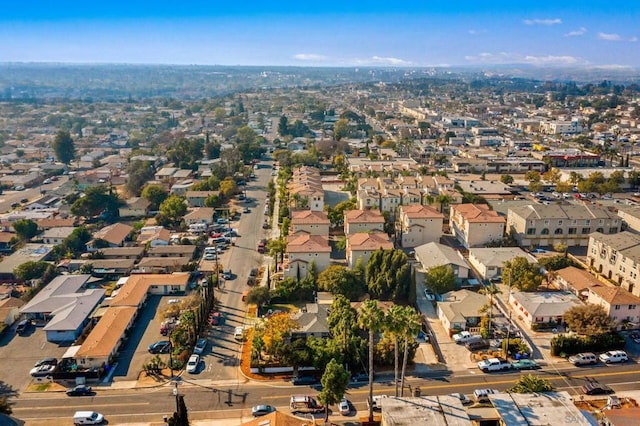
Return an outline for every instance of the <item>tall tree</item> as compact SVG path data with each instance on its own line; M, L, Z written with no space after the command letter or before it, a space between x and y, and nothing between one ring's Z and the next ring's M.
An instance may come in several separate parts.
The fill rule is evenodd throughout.
M342 399L349 383L349 374L342 364L338 363L334 357L327 365L321 379L322 389L318 396L318 398L325 408L325 424L328 420L329 414L329 406L336 404Z
M394 249L389 250L377 250L373 253L368 262L366 268L366 282L369 293L375 298L382 300L407 301L409 294L409 288L411 280L410 276L411 272L406 255L402 250Z
M69 164L73 160L75 156L75 149L74 142L68 130L60 130L56 135L53 142L52 147L59 161L65 164Z
M398 388L399 384L399 347L398 343L400 334L403 333L405 327L406 327L405 323L404 310L400 305L392 305L389 309L386 316L385 327L388 332L392 334L394 341L394 371L395 397L399 396Z
M168 193L163 186L156 184L151 184L144 187L142 191L141 196L150 202L152 210L157 210L163 201L168 197Z
M126 185L126 188L129 193L134 196L139 196L143 187L146 183L154 178L155 171L151 162L147 161L135 160L129 164L127 169L128 177Z
M521 376L516 382L514 386L507 390L507 392L516 393L533 393L548 392L553 391L554 388L548 379L539 376L537 375L529 374Z
M508 277L510 284L522 291L534 291L542 284L543 278L538 265L530 263L525 257L516 257L510 261L504 262L502 277Z
M375 334L379 332L383 326L385 315L378 305L376 300L367 300L359 307L358 318L358 323L359 327L368 331L369 339L369 394L368 398L369 406L369 422L373 422L373 386L374 364L374 340Z
M403 396L404 390L404 384L406 373L406 369L408 362L408 355L410 342L415 342L414 337L421 331L422 323L422 319L419 313L413 308L409 306L404 306L404 327L403 331L404 345L403 361L402 365L401 380L401 396Z
M111 187L104 185L98 185L87 188L84 192L84 196L75 201L71 207L71 211L75 216L92 217L103 213L107 219L114 219L118 217L118 209L122 202L116 193L112 191Z
M563 318L571 330L579 334L590 335L597 335L607 333L614 329L616 324L603 307L599 305L588 304L572 307L564 313Z
M29 219L19 219L13 223L13 227L18 237L22 240L29 240L35 236L38 232L38 226L33 220Z
M442 265L430 268L426 271L425 278L426 283L436 294L442 294L452 290L455 288L456 277L453 268L449 265Z
M175 224L180 222L187 211L187 206L183 197L173 194L175 195L170 195L167 199L163 201L159 208L160 211L159 216L161 215L163 219L166 219L170 224Z

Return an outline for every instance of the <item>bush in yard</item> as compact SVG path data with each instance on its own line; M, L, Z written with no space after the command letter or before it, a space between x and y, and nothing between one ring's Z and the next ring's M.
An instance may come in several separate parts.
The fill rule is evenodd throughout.
M583 352L601 352L611 350L624 349L625 343L625 338L616 332L609 333L590 336L568 335L558 335L551 339L551 356L568 356Z

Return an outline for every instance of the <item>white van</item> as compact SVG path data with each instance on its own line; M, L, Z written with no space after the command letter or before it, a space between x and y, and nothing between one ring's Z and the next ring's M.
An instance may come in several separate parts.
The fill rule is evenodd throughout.
M102 424L105 420L103 415L99 413L91 411L79 411L74 414L73 420L75 425L95 425Z
M188 227L188 231L191 233L200 234L198 233L203 233L207 231L207 224L203 223L193 223L195 224L190 224Z

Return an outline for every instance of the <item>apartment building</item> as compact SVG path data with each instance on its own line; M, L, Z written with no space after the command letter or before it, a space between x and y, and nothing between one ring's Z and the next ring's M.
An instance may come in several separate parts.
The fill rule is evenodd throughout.
M387 234L382 232L373 232L369 233L360 233L352 234L347 236L346 253L347 261L350 268L354 268L360 258L362 262L362 264L366 266L371 256L375 251L380 249L385 250L390 250L394 248L394 244L390 240Z
M378 231L383 232L385 220L379 210L349 210L344 213L344 231L345 235L357 233Z
M296 278L297 276L304 277L308 274L311 262L315 262L315 267L317 272L324 270L329 266L331 249L326 236L312 235L305 232L301 232L289 236L287 240L287 250L286 248L287 258L284 267L284 276Z
M467 248L474 247L480 247L488 243L501 240L504 236L506 220L495 211L491 210L490 207L484 204L460 204L450 206L450 225L453 232L459 242Z
M602 306L609 316L615 323L617 328L620 329L629 324L637 325L640 321L640 299L621 287L604 285L593 286L588 289L587 303Z
M302 231L314 235L328 236L329 232L330 222L326 213L321 211L303 210L298 211L293 211L291 214L291 221L292 233L296 233Z
M613 235L596 232L591 234L589 239L587 255L588 266L606 278L615 281L623 288L627 290L636 296L640 296L640 286L638 286L638 266L640 263L640 235L625 231Z
M443 232L444 215L432 207L419 205L410 205L408 206L401 206L399 212L399 219L396 224L398 233L399 241L403 248L410 248L431 242L439 242Z
M314 211L318 211L322 212L324 209L324 189L323 191L319 170L315 168L303 166L296 169L293 172L291 181L289 185L290 201L290 207L294 209L308 209Z
M570 246L589 246L589 235L594 232L605 234L615 234L621 231L621 219L612 211L603 207L591 205L559 204L544 205L540 204L533 204L509 209L507 216L507 230L516 240L520 246L526 247L549 246L560 243Z

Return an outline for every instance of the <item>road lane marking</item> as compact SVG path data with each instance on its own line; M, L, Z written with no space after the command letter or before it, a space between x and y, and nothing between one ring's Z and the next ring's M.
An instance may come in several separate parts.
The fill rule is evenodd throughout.
M40 411L62 409L62 410L77 409L86 409L89 405L56 405L54 406L45 406L23 407L12 407L13 411L26 411L36 410ZM135 403L127 402L122 403L100 404L91 404L91 407L99 408L102 407L109 407L132 406L139 406L150 405L150 402L139 402Z

